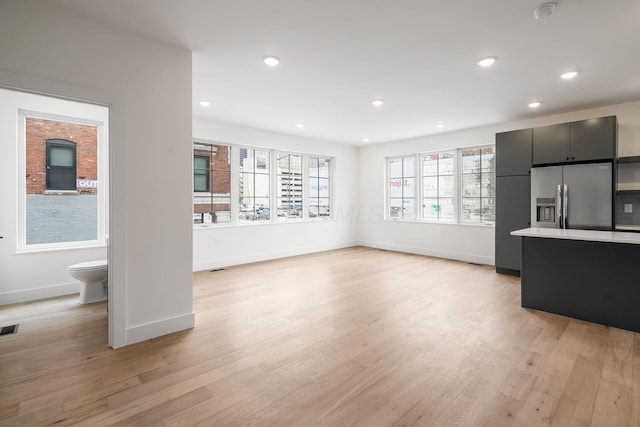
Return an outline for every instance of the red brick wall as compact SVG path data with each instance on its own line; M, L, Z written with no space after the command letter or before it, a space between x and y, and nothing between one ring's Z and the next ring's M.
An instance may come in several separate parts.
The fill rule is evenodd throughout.
M72 123L27 117L25 129L26 133L26 186L27 194L43 194L46 189L46 139L63 139L76 143L76 179L97 180L97 127ZM97 188L77 188L78 194L97 194Z
M213 153L207 150L194 150L194 155L210 157L210 164L211 176L209 184L210 191L215 194L230 194L230 177L229 150L229 146L220 145L216 145L217 152ZM211 211L211 204L199 204L194 206L194 213L205 213ZM226 204L213 204L213 211L226 211L230 209L230 205Z

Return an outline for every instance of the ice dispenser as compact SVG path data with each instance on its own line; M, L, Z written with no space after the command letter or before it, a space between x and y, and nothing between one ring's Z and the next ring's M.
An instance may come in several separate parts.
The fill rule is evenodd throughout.
M536 222L541 223L554 223L556 220L556 198L536 198Z

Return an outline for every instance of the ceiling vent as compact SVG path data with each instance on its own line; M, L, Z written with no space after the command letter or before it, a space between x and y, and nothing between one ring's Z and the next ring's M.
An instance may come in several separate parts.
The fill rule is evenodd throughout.
M539 6L535 9L534 10L534 15L536 19L541 20L546 18L555 12L556 7L556 3L550 2L551 3L546 3Z

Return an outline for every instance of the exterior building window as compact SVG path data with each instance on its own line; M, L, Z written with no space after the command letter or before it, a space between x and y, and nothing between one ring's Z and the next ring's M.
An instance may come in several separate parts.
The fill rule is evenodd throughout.
M61 139L48 139L46 142L46 189L50 190L76 191L76 143Z
M194 142L193 148L194 152L194 183L193 220L195 224L206 224L227 223L231 221L231 199L230 195L231 181L230 147L226 145L219 145L203 142Z
M277 217L281 220L295 219L302 218L303 196L302 161L302 156L300 155L277 153L276 188L277 186Z
M267 221L271 219L270 208L270 151L245 148L240 148L241 152L239 168L239 221Z
M462 175L461 184L461 220L464 222L495 222L495 146L489 147L481 147L461 150Z
M415 209L415 183L416 179L415 168L416 159L415 156L388 159L388 166L388 217L391 219L414 219L416 214Z
M330 169L331 159L324 157L309 157L308 169L309 183L309 209L308 213L310 218L331 218L330 186Z
M455 152L444 152L442 153L433 153L422 155L422 164L423 212L422 214L424 219L437 220L455 220L455 214L454 194L455 184Z
M194 192L209 192L210 174L210 156L194 155Z

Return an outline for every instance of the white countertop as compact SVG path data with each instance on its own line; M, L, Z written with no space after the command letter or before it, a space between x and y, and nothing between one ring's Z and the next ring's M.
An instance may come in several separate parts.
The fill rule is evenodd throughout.
M627 232L609 231L582 230L574 229L539 228L528 228L517 230L510 233L512 235L526 237L551 238L560 239L590 241L614 243L640 244L640 233Z

